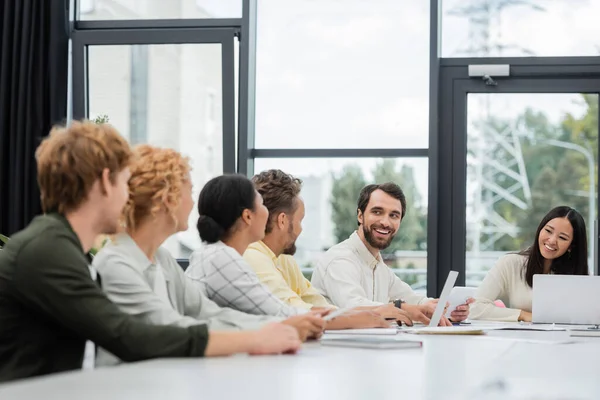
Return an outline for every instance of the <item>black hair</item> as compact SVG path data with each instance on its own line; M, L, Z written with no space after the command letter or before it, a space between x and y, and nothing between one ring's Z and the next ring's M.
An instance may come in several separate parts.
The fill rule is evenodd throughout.
M528 248L518 253L527 257L523 272L525 280L530 287L533 287L533 275L544 273L544 258L540 252L539 243L539 237L542 230L548 222L556 218L567 218L571 224L573 229L573 237L569 250L559 257L552 260L551 269L551 273L565 275L588 275L588 253L587 234L585 221L579 212L572 208L567 206L559 206L548 212L541 221L537 229L533 244Z
M359 210L364 215L365 211L370 199L372 193L377 190L381 190L387 194L395 198L400 201L402 209L401 220L406 214L407 207L405 194L404 193L400 186L392 182L387 182L382 184L371 184L364 187L360 192L357 207L357 214ZM361 222L358 222L359 227Z
M214 243L227 237L245 209L254 210L255 206L256 192L254 185L249 179L242 175L229 174L216 177L208 181L200 192L198 203L199 218L197 223L197 227L201 240L209 243Z

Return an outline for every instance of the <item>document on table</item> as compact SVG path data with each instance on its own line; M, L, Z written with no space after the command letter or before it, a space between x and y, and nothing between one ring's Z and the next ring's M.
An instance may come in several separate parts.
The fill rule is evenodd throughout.
M487 330L504 330L527 331L557 331L580 330L585 330L592 325L578 325L556 324L538 324L519 322L521 323L513 322L505 322L477 321L472 323L472 327Z
M409 341L395 340L395 337L389 336L373 336L351 335L353 336L329 338L324 336L321 340L321 345L328 346L353 347L362 348L389 349L422 348L422 342L418 341Z
M335 334L337 335L341 334L364 335L396 335L398 332L397 328L368 328L364 329L356 329L334 330L326 330L325 333Z
M410 328L406 328L401 331L405 333L416 334L439 335L485 335L485 330L476 327L464 326L444 326L442 327L436 327Z

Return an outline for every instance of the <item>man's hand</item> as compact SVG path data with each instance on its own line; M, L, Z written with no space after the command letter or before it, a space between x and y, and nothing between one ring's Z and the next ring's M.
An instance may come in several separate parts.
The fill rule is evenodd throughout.
M252 334L252 339L248 353L254 355L259 355L289 353L295 353L301 346L301 342L298 335L298 331L292 327L279 323L269 323L259 330L247 333Z
M434 313L438 303L438 299L427 302L421 305L411 305L404 303L402 305L402 309L406 311L413 321L417 321L427 325L430 323L430 320ZM440 319L439 326L452 326L451 322L444 316L442 314L442 318ZM447 303L443 314L449 305Z
M281 323L292 326L298 331L299 338L304 342L308 339L317 339L321 337L325 327L326 323L321 316L309 313L297 316L286 319Z
M450 315L450 319L454 322L460 322L465 320L468 318L470 310L470 304L474 303L475 299L471 298L467 299L466 303L458 306L456 308Z
M404 310L399 309L392 304L386 304L384 305L372 308L372 312L373 311L378 314L387 319L394 318L397 322L402 323L408 326L413 326L413 320L408 312Z
M310 310L310 314L319 316L324 317L329 314L333 311L335 311L335 308L331 307L312 307Z
M350 311L327 322L327 329L330 330L356 329L373 328L390 328L390 321L386 321L382 316L372 311Z

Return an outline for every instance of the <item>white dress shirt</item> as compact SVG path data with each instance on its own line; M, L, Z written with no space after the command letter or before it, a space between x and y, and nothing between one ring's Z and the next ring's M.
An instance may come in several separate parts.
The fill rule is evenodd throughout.
M193 252L190 258L190 264L186 271L186 275L194 281L207 297L222 307L228 307L248 313L259 315L267 315L287 317L306 313L310 310L293 307L283 302L277 297L261 282L252 268L242 256L233 248L220 241L212 244L203 244L202 248Z
M84 356L82 367L83 370L90 370L94 369L96 358L96 352L95 343L89 340L87 340L85 345ZM97 272L95 268L90 265L88 266L92 279L97 282Z
M409 304L422 304L430 299L415 293L410 286L398 278L390 268L383 262L380 254L375 258L355 231L348 239L330 248L318 262L312 276L311 282L315 288L333 304L339 307L372 306L385 304L397 299L401 299Z

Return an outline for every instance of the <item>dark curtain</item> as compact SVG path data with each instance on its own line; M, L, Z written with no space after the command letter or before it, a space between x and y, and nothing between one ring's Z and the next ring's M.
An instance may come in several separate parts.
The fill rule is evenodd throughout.
M51 127L66 120L67 103L68 47L69 24L68 15L68 0L0 0L0 192L0 233L9 235L25 227L35 215L41 212L34 154L42 138L47 135Z

